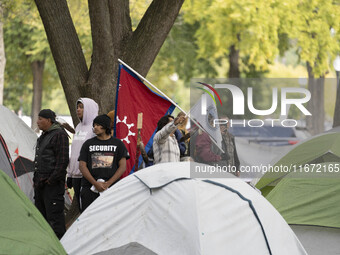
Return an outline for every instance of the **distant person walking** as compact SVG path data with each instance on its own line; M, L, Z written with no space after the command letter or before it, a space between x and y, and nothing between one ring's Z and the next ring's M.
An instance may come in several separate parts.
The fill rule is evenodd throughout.
M79 159L80 150L84 142L89 139L95 136L93 130L92 123L94 119L98 114L98 104L93 100L89 98L78 98L77 103L76 114L80 121L75 129L75 133L73 137L71 149L71 153L69 165L67 171L67 185L69 189L73 187L74 191L74 197L78 203L79 211L80 209L80 194L81 182L82 174L79 168L79 164L78 157Z
M104 114L96 117L93 121L93 131L96 136L86 141L81 148L79 159L79 166L83 176L81 183L81 210L83 211L99 196L99 192L103 192L118 181L126 169L126 160L130 158L127 150L123 142L120 140L111 136L110 117Z
M64 202L65 180L67 166L69 162L69 142L67 133L56 120L56 115L51 109L44 109L39 112L37 123L39 129L43 131L41 135L37 140L34 165L35 169L33 180L34 186L34 193L35 205L50 225L59 239L65 234Z

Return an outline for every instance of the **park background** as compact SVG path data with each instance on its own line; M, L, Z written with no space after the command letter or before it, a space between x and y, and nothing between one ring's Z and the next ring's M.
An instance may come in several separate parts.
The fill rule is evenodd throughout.
M1 34L3 45L0 60L4 74L0 80L0 102L21 116L32 116L32 126L34 130L38 111L43 108L51 108L59 115L73 115L73 122L78 123L75 114L75 101L66 88L80 80L85 84L77 84L78 88L73 97L87 96L99 101L100 111L104 113L112 109L114 105L117 67L119 57L142 74L184 109L189 111L191 78L307 78L300 86L305 86L317 97L312 100L316 104L307 106L321 126L336 126L338 121L333 122L337 94L336 81L312 86L318 78L336 78L336 73L333 64L340 51L340 32L339 1L322 0L302 1L284 0L258 1L242 0L238 1L228 0L221 1L199 0L175 1L171 3L171 8L166 7L168 1L118 1L115 6L104 6L94 1L74 0L61 2L68 5L62 5L26 0L11 1L1 0ZM76 35L79 40L85 63L83 72L85 79L76 79L68 81L60 66L64 63L64 68L69 70L69 76L79 77L79 73L72 74L73 64L55 54L53 58L40 14L47 20L45 4L61 13L65 13L69 10L76 33L69 32L72 27L67 18L63 19L67 37L61 38L61 42L72 44L72 36ZM131 29L130 34L139 32L138 36L132 37L134 45L142 45L136 50L124 38L118 42L123 53L113 54L113 59L108 62L103 56L110 55L101 44L99 36L106 40L105 8L117 11L113 13L118 17L122 9L131 19ZM101 68L103 73L112 71L112 75L106 79L112 82L107 86L106 81L95 78L95 71ZM155 43L156 50L150 54L142 48L146 42ZM270 97L259 94L257 100L263 105L270 105ZM159 26L168 26L169 33L153 26L156 20L161 21ZM68 55L73 49L67 47L59 49L59 54ZM94 92L102 87L104 92L100 95ZM52 48L58 44L58 38L54 43L51 36ZM155 9L164 17L157 19ZM125 25L120 20L115 27ZM311 130L312 135L323 130ZM119 36L119 29L113 30ZM64 33L57 30L61 37ZM315 122L310 128L316 128ZM60 63L58 68L56 62Z

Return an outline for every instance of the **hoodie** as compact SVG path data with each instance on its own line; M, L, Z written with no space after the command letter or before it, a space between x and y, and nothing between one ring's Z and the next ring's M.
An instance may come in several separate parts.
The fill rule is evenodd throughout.
M79 164L78 159L80 152L82 146L85 141L95 136L93 132L93 120L98 114L98 104L93 100L89 98L79 98L76 103L81 102L84 106L83 114L83 118L77 126L76 126L71 147L71 155L67 172L67 177L77 178L81 178L82 175L79 169Z

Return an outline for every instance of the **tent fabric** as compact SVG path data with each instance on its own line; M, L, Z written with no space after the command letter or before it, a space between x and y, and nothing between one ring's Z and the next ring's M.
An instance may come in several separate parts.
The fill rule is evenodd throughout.
M2 122L0 126L0 133L4 138L9 149L9 152L14 162L19 156L32 160L34 159L34 148L37 138L37 136L31 128L27 126L25 122L21 120L17 115L4 106L0 106L0 113L1 119L2 119L7 121Z
M323 227L315 226L295 225L291 225L291 227L303 245L309 255L316 255L335 254L339 254L340 248L340 229L334 228Z
M138 243L133 242L126 245L124 245L120 247L111 249L111 250L104 251L97 253L94 254L96 255L130 255L134 254L143 255L158 255L155 253L143 246Z
M33 202L33 185L32 181L33 173L34 147L37 140L37 136L32 129L25 124L20 118L7 108L1 105L0 106L0 117L3 121L0 126L0 167L20 188Z
M291 173L284 177L272 190L266 197L271 204L275 207L289 224L307 251L311 255L338 254L340 250L340 242L339 244L340 232L340 177L338 172L332 171L333 172ZM339 162L320 163L321 169L335 169L335 164L339 164Z
M317 164L325 162L340 162L340 133L324 133L320 135L310 138L303 142L301 142L294 146L288 153L275 163L275 166L285 166L290 167L291 172L294 169L293 166L302 166L306 164ZM257 182L256 187L262 191L262 190L268 186L274 186L288 173L282 172L268 172L263 175L261 179Z
M8 149L0 133L0 168L3 169L8 169L8 173L9 171L12 175L13 166L10 161L9 158Z
M277 209L287 222L289 224L310 225L331 227L340 229L340 178L339 173L329 173L291 173L281 180L271 192L266 197L271 204ZM336 163L323 163L322 166L326 166L325 169L328 169L329 164L333 165Z
M123 247L138 247L135 252L129 254L183 254L306 254L304 249L292 231L284 220L268 201L247 184L236 178L214 179L203 180L190 178L190 162L160 164L147 168L125 178L106 191L92 204L83 213L65 234L61 241L68 254L107 254L111 251ZM254 210L250 207L249 200L253 206Z
M1 254L66 254L65 251L49 225L35 207L13 181L2 171L0 171L0 200L1 202L0 217L1 226L0 231L0 246Z

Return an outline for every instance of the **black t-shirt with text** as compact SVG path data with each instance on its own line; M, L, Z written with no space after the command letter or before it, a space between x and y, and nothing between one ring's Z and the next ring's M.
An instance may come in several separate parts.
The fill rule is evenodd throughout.
M80 154L78 161L85 161L89 170L91 174L96 180L100 179L109 180L115 173L119 167L118 162L123 158L129 159L129 155L127 150L123 142L116 138L112 137L107 140L101 140L96 137L86 140L81 149ZM82 186L90 186L92 185L87 179L83 177L81 183Z

